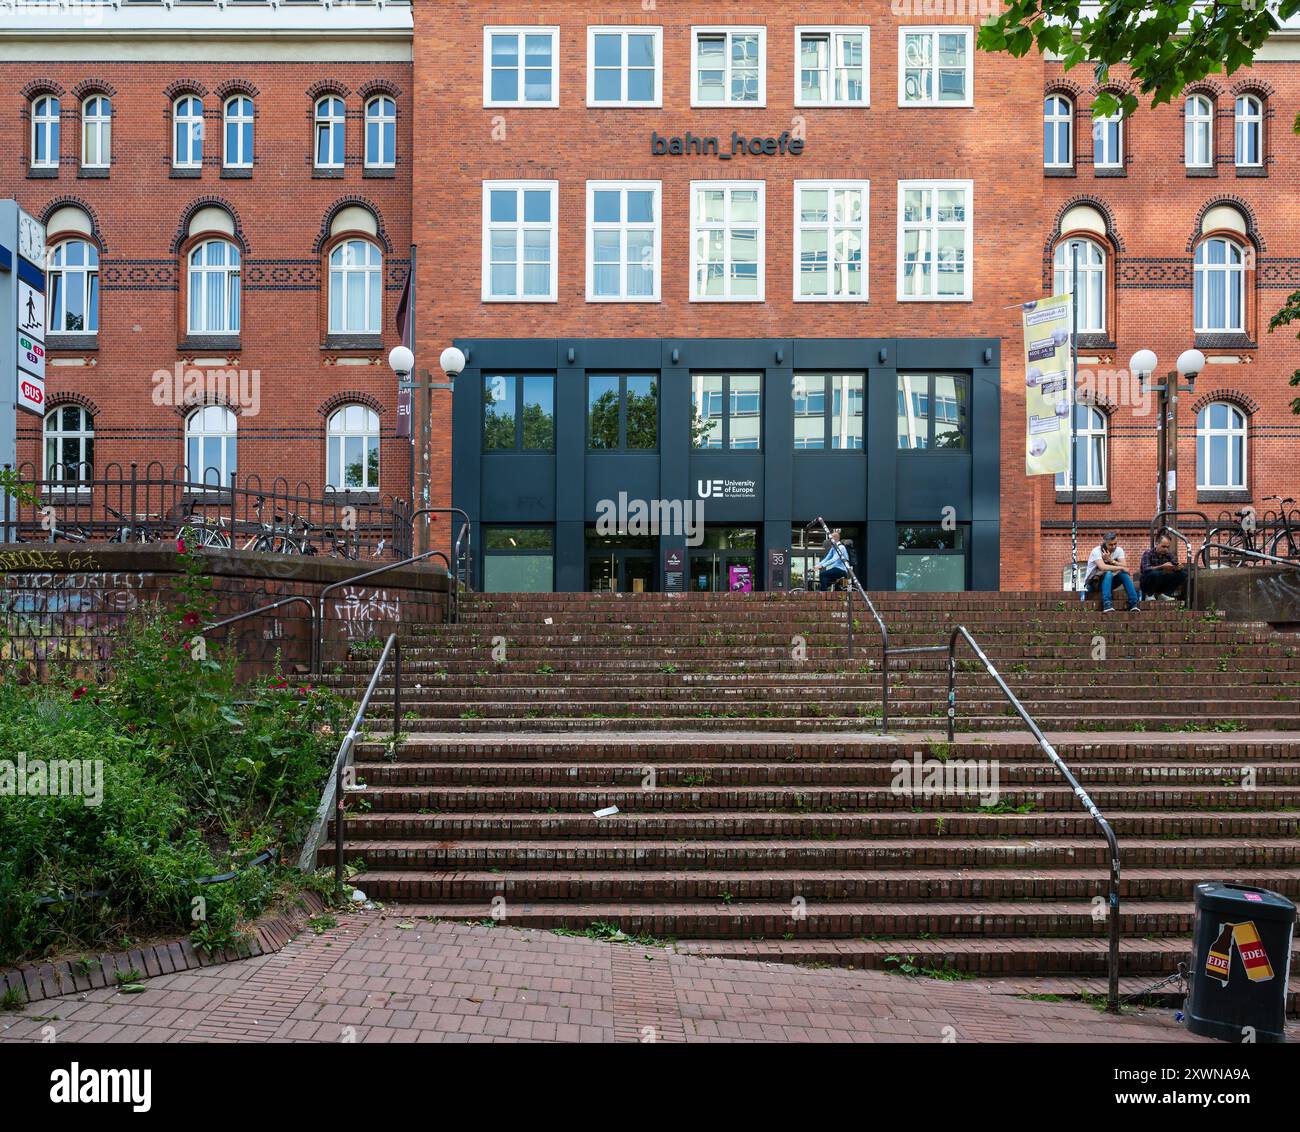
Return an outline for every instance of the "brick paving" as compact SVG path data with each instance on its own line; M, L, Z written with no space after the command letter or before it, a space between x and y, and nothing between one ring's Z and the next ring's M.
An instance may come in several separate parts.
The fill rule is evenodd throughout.
M319 935L304 933L280 952L205 969L149 978L144 993L126 996L111 987L92 989L29 1005L22 1012L0 1015L0 1042L466 1042L511 1041L567 1042L840 1042L1199 1042L1177 1025L1170 1010L1150 1009L1114 1018L1078 1002L1034 1002L982 981L950 983L871 972L698 958L659 948L601 942L534 931L404 918L403 909L343 916L338 926ZM1032 980L1021 980L1014 989L1031 993Z

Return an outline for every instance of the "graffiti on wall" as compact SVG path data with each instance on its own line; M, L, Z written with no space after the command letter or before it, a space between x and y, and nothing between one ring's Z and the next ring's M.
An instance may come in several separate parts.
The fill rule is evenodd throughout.
M378 591L355 587L348 587L340 591L340 598L334 604L334 612L342 627L342 632L348 641L362 641L371 639L378 635L377 626L384 623L395 623L401 620L401 600L382 589Z

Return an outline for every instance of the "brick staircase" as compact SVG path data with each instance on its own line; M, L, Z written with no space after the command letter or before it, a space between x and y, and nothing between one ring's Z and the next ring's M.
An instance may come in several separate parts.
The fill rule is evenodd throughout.
M695 954L880 968L902 963L1005 979L1008 989L1074 994L1104 990L1107 925L1093 903L1106 892L1105 846L1094 824L969 653L959 653L957 743L943 743L947 672L943 655L900 657L891 662L891 736L880 737L880 636L858 603L855 656L847 657L844 595L472 595L463 602L461 624L404 626L404 741L393 756L379 740L357 746L357 773L369 789L346 823L346 857L365 864L355 883L373 897L447 919L486 920L497 906L512 926L580 929L598 922L677 941L677 949ZM1300 640L1165 605L1109 615L1050 594L887 595L876 600L897 647L945 642L954 623L966 624L1115 828L1121 844L1124 993L1143 989L1188 957L1194 882L1224 878L1300 896ZM919 756L930 768L996 760L997 804L971 794L898 792L896 762ZM325 680L356 697L372 672L378 649L354 649ZM371 713L376 733L391 714L391 683ZM320 863L334 863L328 840Z

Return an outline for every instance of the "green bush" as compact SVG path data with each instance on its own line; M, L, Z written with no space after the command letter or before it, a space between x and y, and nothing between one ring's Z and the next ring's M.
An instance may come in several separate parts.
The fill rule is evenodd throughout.
M247 688L236 684L233 661L205 650L196 636L211 607L201 557L189 554L176 608L137 619L118 644L112 676L101 685L87 688L65 673L39 687L0 682L0 759L96 759L103 767L101 805L86 805L84 798L0 793L0 965L62 950L120 946L131 933L193 930L196 943L219 948L236 940L241 922L265 909L283 878L282 870L243 867L262 848L292 851L306 832L337 749L338 701L331 693L291 683L278 673ZM43 905L39 897L99 891L109 895ZM196 879L230 871L240 874L229 883L198 885Z

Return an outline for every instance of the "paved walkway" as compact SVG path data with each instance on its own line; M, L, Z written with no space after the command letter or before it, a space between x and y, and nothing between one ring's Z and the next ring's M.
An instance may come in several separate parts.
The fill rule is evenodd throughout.
M351 915L320 936L306 932L278 953L227 965L150 979L144 992L129 996L107 988L31 1004L21 1012L0 1014L0 1041L115 1042L258 1042L643 1041L1169 1042L1202 1040L1185 1033L1168 1010L1151 1009L1116 1019L1078 1002L1037 1002L997 992L989 982L948 983L866 971L824 970L677 955L667 950L495 927L404 919L399 909Z

